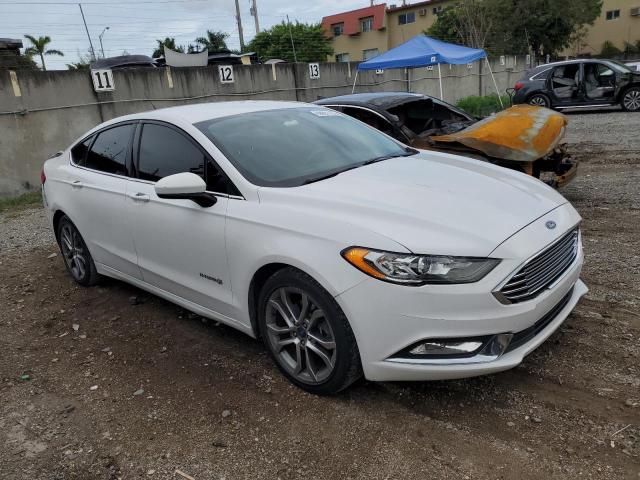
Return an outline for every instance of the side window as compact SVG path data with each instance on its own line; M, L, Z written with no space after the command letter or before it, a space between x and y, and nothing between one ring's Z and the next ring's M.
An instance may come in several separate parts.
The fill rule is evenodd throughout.
M86 158L89 147L94 137L92 136L73 147L71 151L71 156L74 164L81 166L86 166Z
M232 195L239 195L239 193L216 164L212 161L184 135L174 129L160 125L148 123L143 126L139 150L138 168L139 178L144 180L157 181L162 178L176 173L189 172L199 175L206 181L207 190L217 193L222 193Z
M104 131L98 134L86 158L86 167L92 169L114 174L123 175L128 175L126 163L127 157L127 153L133 133L136 125L130 124L115 127Z
M144 125L140 142L138 164L139 179L157 181L164 177L177 173L190 172L205 178L205 155L183 135L173 129L163 126L149 123Z

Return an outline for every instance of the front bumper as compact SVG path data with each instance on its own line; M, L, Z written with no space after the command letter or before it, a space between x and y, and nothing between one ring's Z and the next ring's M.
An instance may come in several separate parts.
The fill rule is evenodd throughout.
M490 256L504 260L480 282L464 285L428 285L417 287L390 284L374 279L367 280L340 295L336 299L349 319L358 343L365 377L376 381L432 380L463 378L497 372L517 366L523 358L548 338L564 321L588 288L579 278L583 260L581 247L574 262L554 284L535 298L524 302L508 305L500 304L491 291L532 254L544 248L579 223L579 216L568 204L547 214L519 232L499 246ZM399 358L398 353L420 340L435 339L485 337L502 334L515 334L534 331L514 348L505 350L495 357L484 355L460 359L444 359L436 362L413 358ZM552 218L558 225L557 233L550 231L543 226ZM553 317L537 328L532 327L551 312Z

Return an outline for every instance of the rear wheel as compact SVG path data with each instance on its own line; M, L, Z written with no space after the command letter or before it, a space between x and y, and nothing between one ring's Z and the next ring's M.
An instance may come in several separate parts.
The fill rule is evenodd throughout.
M534 106L537 106L549 108L551 104L549 99L550 98L545 95L540 93L530 96L527 103Z
M86 245L82 237L77 229L67 216L63 216L60 220L58 225L57 238L66 268L76 282L84 286L90 286L97 283L99 276L92 258Z
M303 389L316 394L334 394L346 388L362 375L359 354L354 335L343 312L330 294L308 275L294 268L286 268L275 273L265 284L261 291L259 299L259 328L265 344L278 367L290 381Z
M640 87L632 87L627 90L623 95L621 104L624 110L632 112L640 111Z

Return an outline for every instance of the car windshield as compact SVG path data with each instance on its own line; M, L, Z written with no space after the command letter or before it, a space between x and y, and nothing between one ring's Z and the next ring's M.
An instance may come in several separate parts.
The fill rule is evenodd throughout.
M417 153L370 127L341 113L322 107L305 107L254 112L201 122L195 124L227 157L243 176L256 185L275 187L294 187L317 181L360 166L385 159Z

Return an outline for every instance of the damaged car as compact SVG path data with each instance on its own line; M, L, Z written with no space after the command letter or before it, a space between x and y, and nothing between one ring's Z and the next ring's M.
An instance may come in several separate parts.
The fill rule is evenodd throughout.
M419 149L444 151L478 159L526 173L542 180L553 187L562 187L571 181L577 173L577 162L571 158L562 142L568 120L564 115L546 108L528 105L517 105L484 119L479 119L450 104L426 95L401 92L381 92L346 95L322 99L315 103L341 112L362 121L404 143Z

